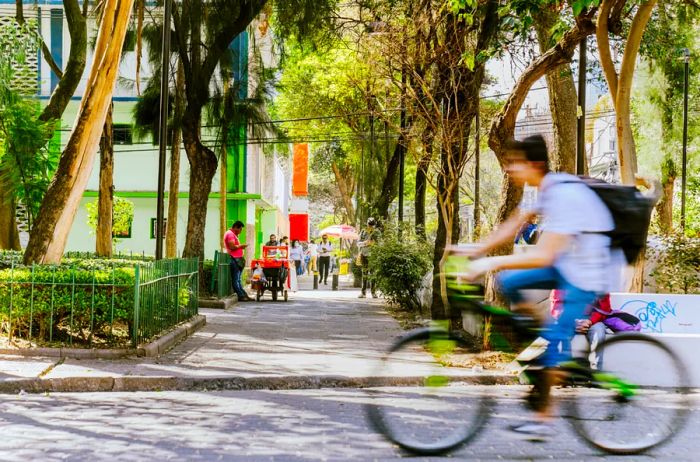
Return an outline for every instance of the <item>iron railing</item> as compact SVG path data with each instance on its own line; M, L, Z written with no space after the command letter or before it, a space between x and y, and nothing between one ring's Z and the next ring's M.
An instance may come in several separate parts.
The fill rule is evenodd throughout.
M164 331L198 314L199 276L199 259L193 259L172 259L138 264L135 268L134 313L134 321L132 346L135 346L152 338Z
M88 259L60 265L21 265L18 259L4 255L5 259L0 268L0 332L12 344L22 346L39 345L50 346L113 347L135 346L198 314L198 259L178 259L147 262Z

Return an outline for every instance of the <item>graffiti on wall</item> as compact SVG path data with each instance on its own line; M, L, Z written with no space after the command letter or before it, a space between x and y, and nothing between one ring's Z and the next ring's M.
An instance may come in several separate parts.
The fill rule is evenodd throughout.
M640 320L642 324L642 330L652 332L663 333L663 321L668 318L677 317L677 307L678 303L666 299L661 305L655 301L633 300L627 301L620 309L629 313L634 313Z

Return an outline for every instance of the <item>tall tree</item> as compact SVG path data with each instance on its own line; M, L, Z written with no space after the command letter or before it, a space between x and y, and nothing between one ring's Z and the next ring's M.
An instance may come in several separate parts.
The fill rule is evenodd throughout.
M173 10L175 47L184 69L186 103L182 123L182 134L185 149L190 165L189 200L187 230L183 256L203 258L207 205L218 163L217 155L202 142L200 131L203 111L210 99L210 85L218 64L228 49L233 39L244 31L265 5L266 0L244 0L237 2L218 0L211 2L200 0L190 0L174 6Z
M93 61L86 88L78 113L78 117L66 147L62 154L58 169L43 201L24 256L25 263L55 263L59 261L63 253L68 235L89 176L117 77L122 48L134 0L105 0L104 11L97 39Z
M575 173L576 168L577 112L578 105L577 94L570 63L567 62L556 68L547 71L546 78L555 144L551 157L551 167L556 171ZM555 43L555 27L560 19L561 6L552 5L541 9L533 15L533 24L537 35L540 52L545 54Z
M645 0L638 5L627 6L627 0L602 0L597 22L596 33L601 64L608 85L616 115L618 158L621 179L624 184L634 185L638 167L636 149L631 122L631 91L635 68L640 47L645 29L658 0ZM622 16L628 8L631 12L636 8L625 41L624 51L619 73L616 69L612 56L610 34L619 35L623 33Z
M525 69L516 82L506 103L493 121L489 132L489 145L494 152L504 172L506 163L506 143L514 137L517 116L532 85L544 76L550 71L558 68L563 64L571 62L573 55L581 40L595 32L595 25L592 19L597 9L583 10L575 19L574 27L565 32L555 45L550 48L536 59ZM501 223L515 210L522 197L522 188L517 187L505 173L504 176L497 222ZM494 284L494 279L489 277L487 287L487 298L492 300L499 299L498 291ZM512 249L512 245L501 249L497 253L501 254L510 253Z

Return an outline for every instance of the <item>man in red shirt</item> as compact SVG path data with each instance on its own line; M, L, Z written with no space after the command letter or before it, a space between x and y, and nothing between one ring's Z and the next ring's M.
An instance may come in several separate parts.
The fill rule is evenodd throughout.
M245 301L252 300L243 289L241 281L241 276L245 265L244 250L249 244L240 244L239 236L244 226L241 221L236 221L228 231L223 235L224 246L231 258L230 266L230 270L232 287L238 296L238 301Z

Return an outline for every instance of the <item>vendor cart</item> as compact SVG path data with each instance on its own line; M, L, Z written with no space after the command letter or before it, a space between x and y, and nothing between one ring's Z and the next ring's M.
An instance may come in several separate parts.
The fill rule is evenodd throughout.
M262 251L262 258L252 260L251 265L251 287L256 293L256 300L259 301L266 291L270 291L273 302L281 295L286 302L288 299L288 289L290 288L289 271L289 250L287 246L263 246Z

